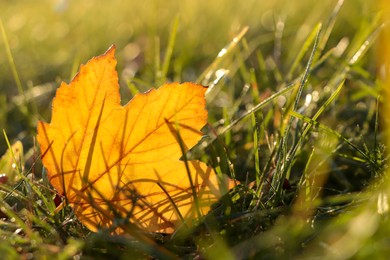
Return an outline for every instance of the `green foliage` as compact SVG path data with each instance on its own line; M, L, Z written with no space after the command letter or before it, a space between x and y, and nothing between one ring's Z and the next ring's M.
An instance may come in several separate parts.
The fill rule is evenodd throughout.
M2 44L0 50L0 123L7 133L0 143L1 160L0 169L14 181L0 184L0 254L8 258L15 258L20 254L25 258L56 257L60 259L82 256L86 258L191 258L202 257L211 259L260 258L268 259L309 258L384 258L388 252L388 239L390 228L388 221L390 183L385 173L387 156L383 139L385 131L380 125L382 84L376 74L382 65L376 55L378 51L377 39L382 28L379 8L369 1L358 0L333 2L293 1L211 1L151 1L145 2L113 0L109 3L83 0L75 2L63 0L54 2L0 2L2 25ZM206 136L188 156L200 158L214 167L217 173L226 173L241 182L194 230L180 231L172 235L148 234L132 229L130 237L109 235L107 230L92 234L81 225L68 207L56 209L55 203L62 202L52 189L41 166L34 140L36 121L50 116L49 104L60 80L69 81L81 62L107 49L112 43L117 44L122 96L130 96L166 81L195 81L209 86L207 97L210 123L205 129ZM11 147L18 139L24 144L18 156L10 152Z

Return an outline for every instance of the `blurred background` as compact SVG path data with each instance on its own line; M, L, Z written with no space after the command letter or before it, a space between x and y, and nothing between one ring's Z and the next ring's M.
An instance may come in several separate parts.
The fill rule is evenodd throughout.
M271 56L275 64L266 68L273 71L273 66L277 66L280 71L287 70L301 45L317 22L326 22L338 1L334 0L324 1L266 1L248 0L244 2L231 0L199 1L186 0L178 2L170 0L164 1L151 0L143 1L132 1L114 0L109 2L84 0L74 1L61 0L21 1L0 0L0 18L3 24L4 30L0 45L0 127L6 130L10 138L29 139L25 142L31 145L37 119L49 120L50 113L50 101L61 80L69 82L77 71L80 64L84 63L92 57L103 53L112 44L117 45L118 70L122 86L136 78L140 79L136 85L142 91L160 82L156 78L156 66L164 57L172 28L177 20L176 38L167 80L176 81L195 81L216 57L220 50L236 36L245 26L249 26L249 30L245 37L261 51L266 59ZM376 15L376 7L370 1L358 0L345 1L328 45L333 46L343 38L348 42L355 35L355 31L371 21L372 17ZM25 113L17 106L27 97L27 102L33 101L36 108L34 113ZM130 97L127 87L121 87L123 102L129 101ZM13 60L12 66L5 46L4 37L7 39ZM12 71L14 65L21 82L19 88ZM5 151L5 142L0 138L0 153ZM21 97L22 89L26 93Z
M316 22L325 22L337 1L260 1L252 0L244 1L191 1L133 1L114 0L109 3L98 1L53 1L9 1L1 0L0 5L0 13L17 68L24 84L31 80L33 85L53 81L59 78L69 81L74 66L85 62L90 58L103 52L112 44L116 44L118 49L117 57L120 61L120 69L132 60L137 59L137 67L132 70L135 74L153 69L155 37L158 37L162 50L166 46L172 24L177 17L179 23L174 57L179 57L183 80L194 80L203 69L208 65L223 46L230 41L235 34L245 26L249 26L248 39L255 38L262 42L261 48L266 52L272 49L276 24L283 27L283 40L292 50L299 41L295 36L305 38ZM350 0L345 2L337 21L338 25L333 32L334 41L340 40L337 36L344 37L352 37L355 29L359 28L370 16L375 15L374 6L368 1ZM0 84L1 90L10 95L15 94L10 70L3 46L0 50Z

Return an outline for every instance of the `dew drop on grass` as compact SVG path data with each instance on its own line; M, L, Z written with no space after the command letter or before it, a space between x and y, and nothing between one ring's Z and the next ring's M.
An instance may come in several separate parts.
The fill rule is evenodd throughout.
M305 98L305 102L304 106L307 107L309 106L312 100L312 94L307 94Z
M280 108L282 108L285 104L287 100L286 97L282 96L278 96L280 97L277 97L277 103Z
M379 193L377 203L377 212L381 215L385 214L389 211L389 207L388 198L387 194L381 193Z
M227 49L225 48L221 49L222 50L218 53L217 57L221 57L225 55L227 53Z
M319 92L317 91L313 91L312 94L312 98L314 102L318 102L319 98Z

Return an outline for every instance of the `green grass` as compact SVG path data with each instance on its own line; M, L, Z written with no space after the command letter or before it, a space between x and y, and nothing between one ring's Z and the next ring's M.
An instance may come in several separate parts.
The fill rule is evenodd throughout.
M0 49L0 125L4 130L4 138L0 138L0 153L5 155L0 162L0 171L8 176L12 184L0 186L0 254L6 258L51 258L66 259L80 256L87 259L112 258L188 258L203 257L209 259L261 258L268 259L312 258L337 259L385 259L389 251L390 224L388 220L390 184L386 175L385 129L379 117L384 116L382 95L384 84L377 75L383 64L378 38L383 28L380 8L369 1L357 0L325 2L297 1L232 1L153 1L142 3L114 0L109 4L96 1L82 1L0 2L2 33ZM128 236L112 236L106 231L91 233L79 223L69 206L55 213L54 194L40 161L35 137L37 120L49 121L51 111L49 105L61 80L70 81L81 63L104 52L111 44L116 44L123 105L135 94L168 81L193 81L210 86L206 96L209 115L209 125L205 127L206 138L187 156L207 161L219 173L224 173L241 182L205 219L196 229L171 235L149 234L131 230ZM24 147L12 153L7 151L19 139Z

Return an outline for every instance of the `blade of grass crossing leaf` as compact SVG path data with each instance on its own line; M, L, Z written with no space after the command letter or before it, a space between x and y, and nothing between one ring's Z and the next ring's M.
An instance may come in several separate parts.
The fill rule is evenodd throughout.
M68 141L63 148L61 154L60 165L56 162L57 171L58 171L60 167L60 172L65 172L63 163L65 160L65 152L67 148L68 144L72 143L70 141L74 136L76 132L74 132L70 137ZM62 188L63 194L60 195L65 195L65 201L64 201L57 207L55 212L57 213L59 211L66 205L64 204L68 204L68 197L67 197L65 192L67 189L65 179L65 175L63 174L62 173L61 178ZM46 152L40 157L42 158L45 156ZM52 141L51 146L53 143ZM46 150L49 151L49 150L50 149Z
M175 209L175 210L179 216L179 217L181 220L183 224L187 226L187 224L180 211L176 205L174 201L170 195L161 183L164 181L160 180L157 184L163 191L166 195ZM156 175L158 176L158 174L156 171Z
M82 177L82 181L86 183L87 181L88 183L89 174L91 167L92 161L92 157L95 151L95 147L97 139L98 132L101 124L100 124L102 117L105 104L106 98L104 98L101 106L98 118L96 124L94 128L93 134L90 146L89 147L87 158L84 168L83 176Z
M157 257L157 259L176 259L175 255L174 255L169 251L165 248L157 244L157 243L142 232L141 233L136 225L128 222L126 218L125 223L119 221L113 225L113 229L119 227L125 231L125 233L133 237L138 241L141 248L146 252ZM116 209L110 204L108 204L110 208L108 209L115 211ZM97 190L94 190L100 195L103 200L104 196ZM101 214L107 214L105 210L100 209ZM97 210L99 210L99 205L95 204ZM84 196L84 194L80 193L80 196Z
M172 133L176 135L175 138L176 138L181 150L186 169L186 170L190 184L192 193L194 199L194 203L197 215L200 218L202 215L200 209L199 202L193 181L191 176L191 172L188 163L186 150L187 150L178 130L179 126L174 121L175 126L171 125L173 124L166 119L165 118L166 125L170 128L171 132Z

